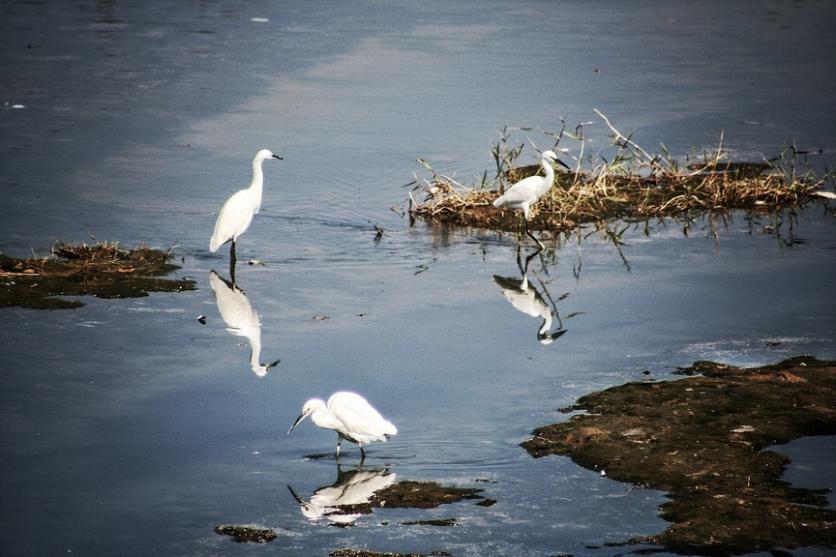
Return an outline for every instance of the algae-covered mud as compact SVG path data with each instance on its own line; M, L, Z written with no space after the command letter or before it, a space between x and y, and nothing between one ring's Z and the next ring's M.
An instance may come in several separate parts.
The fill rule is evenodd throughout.
M63 300L60 296L92 295L101 298L129 298L147 296L149 292L178 292L196 289L195 281L188 279L164 279L159 277L180 268L170 262L171 252L142 247L129 250L121 248L115 243L102 242L91 246L59 243L53 246L50 256L19 259L0 254L0 308L17 306L35 309L68 309L83 306L82 302L75 300Z
M241 543L266 543L277 539L277 534L271 529L254 526L238 525L220 525L215 528L215 532L221 535L229 536L235 541Z
M669 492L670 501L662 505L661 517L673 523L666 531L643 540L659 544L668 550L690 554L723 555L814 545L836 550L836 511L827 507L826 490L796 488L779 479L789 459L764 448L804 436L836 434L836 362L798 356L775 365L753 368L741 368L710 362L699 362L678 372L691 377L682 380L647 383L630 383L581 397L569 410L586 410L565 422L538 428L522 446L535 458L551 454L566 455L585 468L598 470L612 479Z

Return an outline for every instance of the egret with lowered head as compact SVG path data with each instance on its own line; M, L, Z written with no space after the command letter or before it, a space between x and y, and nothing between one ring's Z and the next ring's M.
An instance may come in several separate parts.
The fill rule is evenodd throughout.
M281 156L274 154L269 150L263 148L256 155L252 162L253 176L249 187L238 191L227 200L220 210L209 245L210 252L214 252L222 245L231 239L230 256L230 274L234 284L234 271L236 259L235 247L238 236L244 233L249 226L254 215L259 212L262 200L263 180L262 162L273 158L282 160Z
M336 430L338 438L335 456L339 457L341 441L346 440L358 444L361 451L361 460L365 458L364 445L373 441L385 441L391 436L397 434L397 428L385 418L361 396L353 392L342 391L334 393L328 400L326 404L322 399L314 398L309 400L304 404L302 411L289 430L288 434L302 421L310 415L314 424L321 428Z
M551 164L556 162L562 164L553 151L547 150L541 154L540 163L546 176L531 176L519 181L511 186L505 193L493 202L493 207L502 208L522 209L524 216L526 234L537 242L541 250L544 246L528 229L528 223L530 216L530 209L541 197L547 193L554 183L554 170Z

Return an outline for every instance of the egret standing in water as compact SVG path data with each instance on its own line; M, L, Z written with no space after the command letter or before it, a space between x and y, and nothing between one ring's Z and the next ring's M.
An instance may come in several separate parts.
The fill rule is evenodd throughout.
M322 399L314 398L309 400L304 404L302 411L289 430L288 435L303 420L310 414L313 423L321 428L336 430L338 438L335 456L339 457L341 441L346 440L358 444L361 451L361 460L365 458L363 445L373 441L385 441L391 436L397 434L397 428L385 418L361 396L352 392L341 391L333 394L328 400L327 405Z
M524 215L525 223L525 231L528 236L535 240L542 250L544 246L528 229L528 223L530 216L530 209L541 197L547 193L554 183L554 170L551 164L556 162L562 165L553 151L547 150L541 154L540 164L546 176L531 176L519 181L513 185L501 196L493 202L493 207L502 208L521 209Z
M237 238L246 231L250 224L254 215L259 212L262 200L263 180L262 162L272 158L282 160L281 156L273 154L270 150L262 149L256 155L252 162L253 176L249 187L238 191L227 200L221 209L216 222L209 246L210 252L214 252L222 245L231 239L230 256L230 274L234 284L234 270L236 261L235 246Z

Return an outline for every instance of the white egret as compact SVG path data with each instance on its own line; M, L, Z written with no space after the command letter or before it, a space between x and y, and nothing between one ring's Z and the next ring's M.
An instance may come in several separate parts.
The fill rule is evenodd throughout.
M274 154L269 150L263 148L255 156L252 163L253 171L253 176L249 187L238 191L227 200L220 210L209 245L210 252L214 252L222 245L231 239L230 256L230 271L231 277L234 283L234 270L236 258L235 247L237 238L246 231L250 224L254 215L259 212L262 200L263 182L263 176L262 165L263 161L273 158L282 160L281 156Z
M546 176L531 176L523 179L514 184L492 203L494 207L501 208L522 209L524 216L526 234L537 242L541 249L545 248L540 241L528 231L528 222L530 218L530 209L541 197L547 193L554 183L554 170L551 163L559 162L556 155L551 149L541 153L540 163Z
M251 347L250 365L253 372L260 377L264 377L270 369L278 364L279 360L266 364L260 363L261 343L261 323L259 314L252 306L246 294L235 284L224 280L212 269L209 279L211 288L215 296L218 310L230 333L247 339Z
M321 428L335 430L338 436L336 454L339 458L341 442L344 439L359 445L361 452L361 459L365 458L364 445L373 441L385 441L391 436L397 434L397 429L392 423L388 421L360 395L352 392L342 391L333 394L328 400L327 405L322 399L316 398L310 399L304 404L302 411L288 431L288 435L305 418L310 415L314 424Z

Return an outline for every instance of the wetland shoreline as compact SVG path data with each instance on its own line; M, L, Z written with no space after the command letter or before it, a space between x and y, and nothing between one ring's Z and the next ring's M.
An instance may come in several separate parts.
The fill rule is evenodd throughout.
M836 549L836 511L828 507L825 490L797 488L780 479L789 459L766 448L805 436L836 434L836 363L802 356L758 368L740 368L712 362L698 362L677 372L688 377L674 381L628 383L581 397L568 411L584 411L566 421L537 428L523 446L535 459L548 455L566 455L582 467L599 471L612 479L668 492L670 501L661 506L661 517L672 523L665 532L626 543L654 543L676 553L718 556L810 546Z

